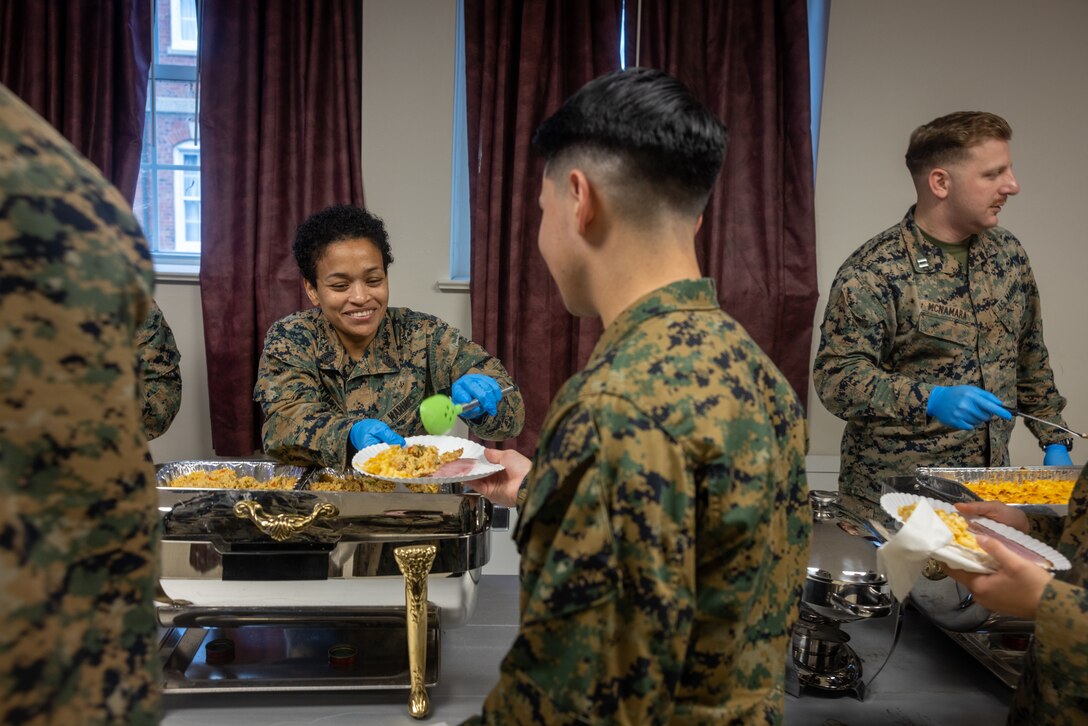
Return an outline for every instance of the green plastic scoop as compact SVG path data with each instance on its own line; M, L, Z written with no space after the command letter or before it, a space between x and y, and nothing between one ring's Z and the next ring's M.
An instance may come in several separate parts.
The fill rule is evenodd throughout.
M447 434L453 428L457 418L462 413L473 410L480 405L478 400L472 400L465 404L455 404L450 397L442 394L434 394L424 399L420 405L420 415L424 428L429 434L438 436ZM510 385L501 389L501 393L505 394L515 389L516 385Z

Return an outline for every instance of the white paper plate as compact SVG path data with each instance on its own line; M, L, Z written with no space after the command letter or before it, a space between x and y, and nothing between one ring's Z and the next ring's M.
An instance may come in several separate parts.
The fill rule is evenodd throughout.
M982 517L976 517L969 521L990 531L982 533L992 536L1014 552L1020 547L1046 560L1050 564L1045 568L1052 571L1071 569L1071 564L1065 556L1045 543L1004 524ZM992 557L952 543L934 553L935 558L952 566L977 572L977 566L985 567L987 572L994 571ZM904 522L898 511L902 506L925 501L935 510L958 512L953 504L932 498L913 494L895 492L886 494L881 497L881 507L901 524ZM1020 551L1021 556L1030 556ZM963 567L966 563L973 567ZM971 533L978 533L974 528Z
M355 470L368 476L388 481L407 483L430 484L436 483L440 484L465 482L485 477L504 470L504 466L488 462L484 457L484 447L477 443L463 438L447 436L422 436L406 437L406 445L422 445L435 446L441 454L458 449L463 450L459 461L467 460L471 462L471 467L464 472L452 476L408 477L395 477L370 474L363 470L363 464L376 455L389 448L389 444L377 444L360 450L353 456L352 465Z

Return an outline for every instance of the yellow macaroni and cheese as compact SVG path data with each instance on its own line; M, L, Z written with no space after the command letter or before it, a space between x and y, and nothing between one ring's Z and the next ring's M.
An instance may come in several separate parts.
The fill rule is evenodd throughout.
M397 486L395 482L381 480L366 476L353 474L334 474L325 472L318 475L310 484L310 489L314 491L333 491L371 493L386 493L394 491Z
M395 444L361 464L365 473L377 476L400 478L422 478L434 474L442 464L459 459L463 449L458 449L441 454L435 446L416 444L403 448Z
M984 500L995 500L1010 504L1051 504L1060 505L1067 504L1075 484L1075 480L1055 480L1033 479L1018 482L982 480L965 482L965 486Z
M964 517L958 513L935 509L937 515L953 533L953 539L954 543L974 551L983 552L974 535L968 531L968 524ZM898 510L899 515L904 521L908 520L916 507L916 503L900 506Z
M226 467L208 471L194 471L175 478L168 482L168 486L182 488L254 489L274 489L278 490L293 489L298 481L297 477L283 476L275 476L266 481L259 481L251 476L244 475L240 476L233 470Z

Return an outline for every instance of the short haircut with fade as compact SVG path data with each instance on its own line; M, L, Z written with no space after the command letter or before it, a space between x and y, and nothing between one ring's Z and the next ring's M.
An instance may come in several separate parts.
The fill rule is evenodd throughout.
M298 227L293 245L293 253L303 278L312 285L316 285L316 265L329 245L336 242L357 239L366 239L377 247L382 257L383 269L387 270L393 259L387 232L382 219L364 209L350 205L334 205L310 216Z
M967 158L970 148L991 139L1006 141L1012 138L1012 130L1006 120L995 114L986 112L964 111L945 115L917 128L912 132L905 157L906 164L913 178L926 174L934 168L962 161Z
M550 178L577 166L587 165L587 177L594 171L601 177L592 179L623 216L633 221L645 221L663 209L695 218L702 213L723 162L727 135L725 126L676 79L658 69L638 68L611 72L588 83L566 101L557 112L544 121L534 135L533 144L545 157Z

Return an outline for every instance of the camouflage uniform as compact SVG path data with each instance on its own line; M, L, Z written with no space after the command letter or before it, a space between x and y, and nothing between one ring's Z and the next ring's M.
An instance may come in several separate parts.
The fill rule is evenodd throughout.
M1035 416L1064 425L1061 415L1066 400L1058 394L1043 339L1039 294L1026 254L1015 236L998 227L983 232L970 243L967 275L956 260L925 240L915 225L913 207L900 223L867 242L847 259L837 274L827 305L813 375L814 387L828 410L847 421L841 444L840 490L858 496L877 500L885 477L911 474L917 466L1008 466L1008 444L1014 422L996 419L972 431L954 430L927 416L927 402L933 387L970 384L991 392L1001 400ZM1044 445L1065 439L1063 432L1029 420L1027 426Z
M782 723L785 666L807 561L812 521L804 470L805 416L788 382L740 326L719 309L712 280L675 282L643 297L607 327L584 370L564 384L547 415L514 535L521 555L520 630L502 665L500 680L485 702L483 715L469 723Z
M181 403L182 384L179 367L180 355L172 332L157 304L152 300L152 309L137 335L136 343L141 359L141 381L143 397L143 426L148 439L153 439L165 433L179 410Z
M158 521L153 472L141 424L135 335L151 306L152 268L147 244L124 199L57 132L0 85L0 372L0 655L0 722L26 724L157 724L159 669L153 605Z
M1009 724L1067 726L1088 724L1088 465L1082 471L1070 499L1066 517L1029 515L1032 535L1058 548L1072 563L1072 569L1057 574L1044 590L1036 616L1033 644L1009 716Z
M271 326L266 338L253 398L261 404L266 418L263 429L265 451L278 460L293 464L344 468L350 465L351 447L347 439L352 424L364 418L380 419L403 436L424 434L418 406L424 398L435 393L449 394L454 381L470 372L493 376L503 388L514 383L499 361L438 318L404 308L388 308L377 333L360 362L350 357L319 307L287 316ZM496 440L517 436L524 423L524 404L519 391L504 394L496 417L486 415L467 422L472 432L483 439Z

